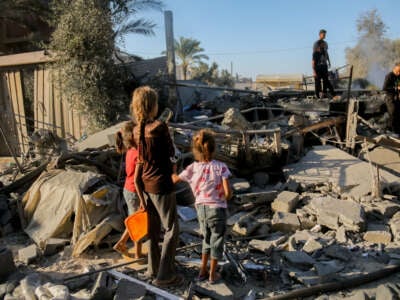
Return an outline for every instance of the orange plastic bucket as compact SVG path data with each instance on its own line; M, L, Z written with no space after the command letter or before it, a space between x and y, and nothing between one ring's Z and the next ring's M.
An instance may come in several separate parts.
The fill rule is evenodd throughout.
M135 242L139 241L148 235L148 216L147 211L143 210L138 210L138 211L132 214L126 218L124 222L127 230L128 230L130 238Z

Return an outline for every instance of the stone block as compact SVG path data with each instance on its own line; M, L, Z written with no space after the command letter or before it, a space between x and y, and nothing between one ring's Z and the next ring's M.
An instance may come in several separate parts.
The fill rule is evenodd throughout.
M33 244L29 246L21 249L18 252L18 257L20 261L26 263L24 264L29 264L37 259L38 255L38 249L36 245L34 244Z
M387 284L380 284L376 290L376 293L375 300L398 300L399 298L399 296L391 286Z
M146 295L146 288L143 286L133 282L123 279L121 279L118 283L118 284L115 295L113 299L116 300L121 300L138 299Z
M279 193L277 197L271 205L272 210L275 212L292 212L296 205L297 205L299 198L299 194L294 192L286 191L281 191L283 192Z
M243 236L247 236L254 232L257 228L261 225L254 216L250 215L245 215L240 218L238 222L235 223L232 229L232 231L238 234Z
M5 279L12 273L16 270L16 267L14 262L12 253L10 249L3 247L4 248L0 248L0 260L1 264L0 273L0 281L2 281Z
M230 180L230 181L233 191L237 193L243 193L249 191L251 186L250 187L250 183L245 179L241 178L234 178Z
M311 271L304 271L306 272L298 271L289 271L289 276L293 278L297 281L305 285L306 286L312 286L316 285L320 283L320 278L314 271L310 270Z
M43 255L46 256L50 256L55 254L62 250L66 244L68 244L70 240L69 239L51 238L49 240L48 239L44 248Z
M374 202L375 210L385 217L390 218L397 212L400 211L400 206L399 204L389 200L383 200L385 201Z
M329 277L329 276L337 273L344 269L344 265L339 264L339 262L335 260L331 260L333 261L322 262L318 262L314 264L314 267L318 275L322 277Z
M323 248L324 247L320 242L315 239L311 238L305 243L302 250L305 252L310 254Z
M363 207L358 203L351 200L341 200L330 197L318 197L320 198L315 198L310 201L310 207L315 210L318 216L318 223L332 229L338 229L339 225L343 225L346 229L346 230L358 232L364 231L366 223L365 214Z
M337 231L336 234L336 238L337 242L342 243L346 243L347 241L346 230L344 226L340 226Z
M296 213L300 222L301 226L301 229L306 230L313 228L317 223L317 220L315 216L309 214L306 210L301 208L302 209L296 209Z
M249 242L249 247L265 253L268 254L270 254L274 246L274 243L271 241L254 239Z
M294 267L304 270L308 270L313 266L315 262L314 259L309 256L309 255L302 251L290 251L286 252L283 252L283 255L287 262L293 266Z
M363 237L365 241L372 243L377 243L388 244L391 242L392 236L390 232L390 230L388 226L382 224L378 224L370 223L372 224L368 224L368 230L364 233Z
M277 212L276 212L273 217L272 222L272 228L274 231L278 231L282 232L287 233L293 232L299 229L300 229L300 223L296 214L291 213Z

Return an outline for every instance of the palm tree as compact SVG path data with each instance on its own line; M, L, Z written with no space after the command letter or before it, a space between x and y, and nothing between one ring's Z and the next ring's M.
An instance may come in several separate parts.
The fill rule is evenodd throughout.
M187 74L189 69L193 64L198 63L203 59L208 59L208 56L201 53L205 50L200 46L200 41L196 40L196 39L180 37L179 41L175 40L175 53L181 62L180 64L182 67L184 79L185 81L187 78Z

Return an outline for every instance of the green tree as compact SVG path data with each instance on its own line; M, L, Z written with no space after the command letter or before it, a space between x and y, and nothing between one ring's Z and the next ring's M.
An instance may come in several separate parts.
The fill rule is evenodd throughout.
M201 81L210 85L229 87L233 87L235 82L234 77L227 71L229 70L224 69L220 71L217 63L213 62L210 66L204 62L200 62L197 67L193 67L192 72L192 77L193 79Z
M175 48L175 53L180 62L183 72L184 79L186 81L189 69L195 65L196 63L200 63L202 59L208 59L208 56L202 53L204 50L200 45L200 41L190 38L180 37L179 40L175 40L174 46Z
M90 131L111 125L120 113L126 113L129 100L123 90L124 72L114 63L113 54L115 50L116 39L122 37L128 33L153 34L154 24L150 21L135 18L139 12L146 8L161 8L161 2L152 0L133 1L101 0L54 0L52 8L54 13L52 24L55 29L52 35L49 49L56 53L57 59L54 65L54 75L59 80L63 94L73 107L88 116Z

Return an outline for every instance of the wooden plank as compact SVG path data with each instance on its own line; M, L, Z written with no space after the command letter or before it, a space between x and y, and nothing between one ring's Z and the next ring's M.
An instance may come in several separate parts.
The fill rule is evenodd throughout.
M0 56L0 68L3 67L18 66L30 64L36 64L50 62L55 60L53 55L46 55L44 50L39 51L17 54Z
M28 149L29 151L28 136L27 125L25 116L24 99L22 85L22 80L21 73L22 72L18 71L14 73L15 75L15 83L17 99L17 102L19 114L19 119L22 138L22 145L23 153L27 153Z
M52 120L51 115L52 114L50 102L50 95L49 72L46 68L42 71L44 72L43 79L43 97L44 117L44 122L50 124ZM44 127L45 128L52 130L49 125L45 124Z
M6 73L7 82L7 86L11 100L13 110L13 114L15 115L16 124L18 137L19 146L21 150L22 151L23 151L23 147L24 141L22 133L22 130L20 117L21 115L19 111L19 107L18 103L16 85L15 80L15 72L11 71Z
M63 125L64 124L63 119L63 118L62 97L59 86L58 82L55 81L53 76L52 86L53 88L53 94L54 112L54 116L55 118L54 123L56 126L56 131L57 135L64 138L65 136L65 129Z
M44 127L44 106L43 99L44 77L44 71L43 67L39 66L35 72L35 76L37 79L37 85L35 85L36 90L35 91L35 97L36 95L35 104L35 129L45 128Z
M64 97L62 97L61 100L62 100L63 118L63 125L65 137L70 137L71 133L70 134L69 116L69 107L68 103Z

